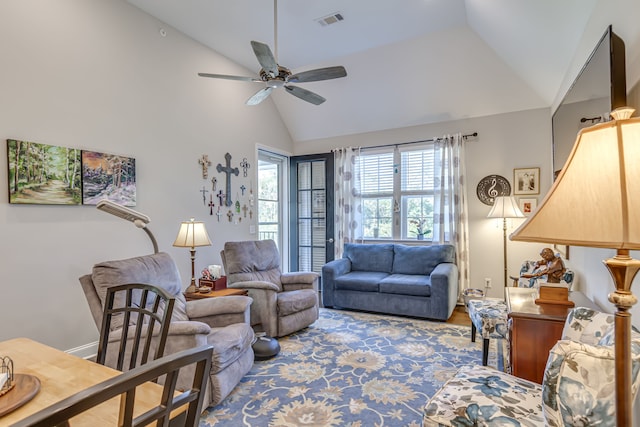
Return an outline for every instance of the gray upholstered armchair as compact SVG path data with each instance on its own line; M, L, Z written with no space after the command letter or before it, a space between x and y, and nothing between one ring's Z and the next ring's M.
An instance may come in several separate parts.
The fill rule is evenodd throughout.
M319 274L311 272L282 273L280 267L280 256L274 240L226 242L221 255L227 277L227 287L247 290L254 301L251 307L251 325L262 324L263 332L272 337L279 337L287 335L306 327L318 319L318 286Z
M80 277L80 281L96 325L100 329L102 321L104 303L108 288L117 285L133 283L151 284L165 290L175 298L173 313L164 352L165 356L190 348L208 345L213 345L213 353L209 378L203 408L219 404L233 389L253 365L254 355L252 348L254 333L249 323L251 298L244 296L233 296L186 301L182 292L182 284L177 267L171 257L164 252L151 255L100 263L93 267L92 274ZM106 365L115 368L117 361L118 344L107 347ZM185 374L178 377L178 389L190 389L189 374ZM121 337L122 321L111 330L109 341L116 341Z

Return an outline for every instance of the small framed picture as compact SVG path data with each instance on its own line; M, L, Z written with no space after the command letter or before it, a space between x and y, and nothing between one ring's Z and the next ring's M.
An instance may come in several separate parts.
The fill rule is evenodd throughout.
M519 201L519 207L523 214L527 217L529 216L533 213L537 206L537 199L535 198L520 198Z
M514 170L514 195L532 195L540 193L540 168L519 168Z

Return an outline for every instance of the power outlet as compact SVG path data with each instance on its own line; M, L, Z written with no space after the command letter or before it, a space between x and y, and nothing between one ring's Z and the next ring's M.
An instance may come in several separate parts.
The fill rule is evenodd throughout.
M490 278L486 278L484 279L485 283L485 288L490 288L492 287L491 283L492 285L492 279Z
M250 225L249 229L249 233L251 234L255 234L256 233L255 226L256 225Z

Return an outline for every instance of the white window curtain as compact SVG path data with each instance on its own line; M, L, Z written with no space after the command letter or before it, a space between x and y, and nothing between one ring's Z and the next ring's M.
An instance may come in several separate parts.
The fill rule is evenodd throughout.
M348 147L334 150L335 170L335 231L336 241L334 245L335 260L342 257L345 243L363 242L362 233L363 222L362 213L361 182L360 177L356 171L356 163L360 154L360 149Z
M454 245L456 252L456 258L459 269L460 283L460 292L469 288L469 250L468 209L464 140L461 133L453 135L446 135L442 138L436 140L434 144L434 202L433 243Z

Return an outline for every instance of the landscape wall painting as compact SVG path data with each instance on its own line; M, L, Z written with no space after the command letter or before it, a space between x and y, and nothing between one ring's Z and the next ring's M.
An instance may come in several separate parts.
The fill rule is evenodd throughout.
M95 205L103 198L125 206L136 206L136 171L134 158L120 156L91 151L82 151L82 203L86 205Z
M8 169L9 203L16 204L37 204L78 205L82 202L81 179L81 150L72 148L8 139L7 143Z

